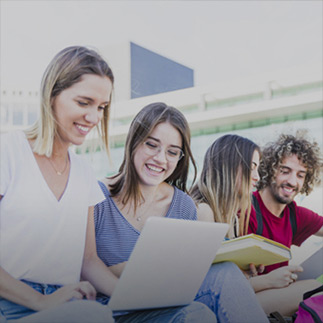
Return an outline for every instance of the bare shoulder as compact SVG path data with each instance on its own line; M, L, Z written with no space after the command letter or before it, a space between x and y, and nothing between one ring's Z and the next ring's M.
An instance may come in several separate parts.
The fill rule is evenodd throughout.
M205 203L202 203L197 205L197 219L200 221L210 222L214 222L214 216L212 210L209 205Z

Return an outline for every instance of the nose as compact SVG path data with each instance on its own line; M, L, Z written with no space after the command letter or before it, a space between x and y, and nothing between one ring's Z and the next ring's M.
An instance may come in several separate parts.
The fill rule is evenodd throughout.
M291 173L288 178L287 180L288 184L292 186L296 186L297 184L297 175L295 173Z
M257 169L254 169L252 172L252 177L253 181L257 182L258 180L259 182L260 177Z
M99 123L103 116L103 112L100 110L94 109L88 110L84 117L85 120L90 123L94 125L97 125Z
M153 160L156 160L160 162L166 163L167 161L166 155L166 151L162 148L160 148L160 150L156 153L158 154L155 154L153 158L155 159Z

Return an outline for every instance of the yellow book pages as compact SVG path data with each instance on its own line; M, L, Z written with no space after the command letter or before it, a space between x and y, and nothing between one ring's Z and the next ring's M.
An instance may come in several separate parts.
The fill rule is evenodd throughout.
M265 241L272 245L275 245L286 250L290 251L290 248L289 248L284 245L280 243L267 238L259 235L253 234L250 234L243 236L229 240L223 241L222 245L223 244L229 244L233 242L233 241L235 242L248 239L248 240L253 239L260 241Z
M246 270L249 268L249 264L252 263L257 266L261 264L266 265L264 266L291 260L291 253L289 248L281 244L254 234L253 234L222 242L222 246L219 250L213 263L216 263L226 261L230 261L236 263L241 269Z

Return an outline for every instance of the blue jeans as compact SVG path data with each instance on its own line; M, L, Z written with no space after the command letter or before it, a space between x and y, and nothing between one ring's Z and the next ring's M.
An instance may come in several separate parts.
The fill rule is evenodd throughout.
M203 323L216 323L217 321L215 316L209 308L205 305L201 303L197 302L193 302L186 306L174 307L159 309L139 311L136 311L123 315L114 316L115 322L118 323L140 323L144 322L155 323L196 323L200 322Z
M18 304L12 302L7 300L0 297L0 318L4 319L4 317L8 320L18 319L22 317L36 313L34 310L28 308ZM50 294L54 292L59 288L62 286L56 285L50 285L35 283L27 281L21 280L40 293L46 295Z
M206 323L210 322L215 323L217 322L216 318L214 314L208 307L200 302L193 302L187 306L171 307L167 308L155 309L132 311L127 312L125 311L118 311L114 312L114 318L116 323L139 323L143 322L156 323L166 323L181 322L194 323L201 322ZM109 303L110 297L100 294L99 295L97 301L105 305Z
M234 264L230 262L221 263L212 265L194 300L203 303L209 307L216 315L218 322L225 323L253 323L268 322L267 317L260 304L249 282L238 267Z
M53 308L47 310L36 312L30 309L2 298L0 296L0 323L8 322L34 323L87 323L91 322L110 323L114 321L112 317L112 312L108 307L100 305L100 304L94 301L82 300L77 300L65 303ZM51 294L62 286L41 284L24 281L22 281L44 295Z

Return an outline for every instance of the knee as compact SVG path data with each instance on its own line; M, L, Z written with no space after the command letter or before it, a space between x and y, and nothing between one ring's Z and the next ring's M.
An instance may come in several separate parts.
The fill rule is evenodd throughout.
M307 284L308 290L309 291L310 291L322 286L322 285L319 281L314 279L310 279L309 281L308 279L308 286Z
M198 292L197 296L200 296L211 292L211 293L215 295L219 294L223 286L227 286L229 284L233 284L238 281L242 281L243 275L241 271L234 263L228 262L213 264L209 270Z
M297 281L294 283L295 285L298 284L298 286L301 286L300 290L302 291L302 295L317 289L318 288L322 286L322 284L317 280L313 279L309 279L307 280L303 280Z
M219 263L212 265L210 271L211 273L221 277L221 279L228 276L231 278L241 278L243 275L241 271L237 265L231 262L222 262L224 263Z
M215 314L204 304L199 302L192 302L192 303L183 308L185 318L184 322L191 323L201 322L210 323L216 323L217 321Z
M224 262L217 264L220 265L223 271L224 270L230 272L240 272L240 269L239 268L235 263L231 262Z

